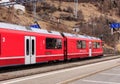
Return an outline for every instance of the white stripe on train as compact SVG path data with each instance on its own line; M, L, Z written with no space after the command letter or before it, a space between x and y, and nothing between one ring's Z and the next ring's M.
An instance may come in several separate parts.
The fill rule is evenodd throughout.
M0 60L9 59L18 59L25 58L25 56L17 56L15 57L0 57ZM39 57L49 57L54 56L55 57L60 56L64 56L64 54L55 54L53 55L42 55L36 56L36 58ZM83 54L89 54L87 53L68 53L68 55L72 55ZM94 53L103 53L101 52L91 52Z

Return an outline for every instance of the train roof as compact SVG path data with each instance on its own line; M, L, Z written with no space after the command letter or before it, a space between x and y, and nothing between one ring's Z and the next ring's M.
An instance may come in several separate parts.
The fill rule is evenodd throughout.
M0 22L0 28L9 29L17 30L26 31L40 33L47 34L60 35L61 37L61 33L59 32L54 31L50 31L42 29L35 28L31 27L29 27L18 25L8 23Z
M76 38L74 37L79 38L87 39L96 40L100 40L100 38L93 37L85 35L74 34L68 33L64 33L63 32L64 36L69 37L71 37Z
M47 34L57 35L61 36L61 33L56 31L50 31L42 29L34 28L33 27L29 27L18 25L8 23L0 22L0 28L8 29L17 30L24 31L33 32ZM80 38L87 39L96 40L100 40L100 38L93 37L85 35L77 35L79 34L75 35L77 34L66 33L62 33L63 35L67 37Z

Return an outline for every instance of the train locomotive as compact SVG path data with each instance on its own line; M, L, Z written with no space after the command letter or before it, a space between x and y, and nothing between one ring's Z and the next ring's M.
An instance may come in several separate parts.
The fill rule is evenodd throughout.
M22 26L6 23L0 22L0 67L12 66L19 65L24 65L40 63L44 62L60 60L61 61L68 60L76 58L84 58L89 57L102 56L103 54L102 44L102 40L98 38L82 35L66 33L62 33L54 31L49 31L41 29L33 28Z

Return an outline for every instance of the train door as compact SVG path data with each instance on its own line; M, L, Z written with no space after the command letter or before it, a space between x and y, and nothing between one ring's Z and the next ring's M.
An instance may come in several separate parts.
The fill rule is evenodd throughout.
M2 39L0 34L0 55L1 57L1 52L2 46L1 48L2 43L1 45Z
M36 63L36 38L32 36L25 36L25 64L32 64Z
M92 42L89 42L89 57L92 57Z

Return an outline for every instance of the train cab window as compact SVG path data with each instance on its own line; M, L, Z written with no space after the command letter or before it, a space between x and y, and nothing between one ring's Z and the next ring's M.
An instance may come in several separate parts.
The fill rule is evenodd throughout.
M86 42L84 41L77 41L77 47L78 49L82 49L86 48Z
M46 38L46 49L62 49L62 40L61 39L51 38Z
M26 42L26 54L29 55L29 47L30 49L29 43L29 39L27 39Z
M97 42L97 48L100 48L100 42Z
M101 42L101 46L103 47L104 46L104 42Z
M93 44L93 48L100 48L100 42L94 42Z
M97 48L96 42L93 42L93 48Z

